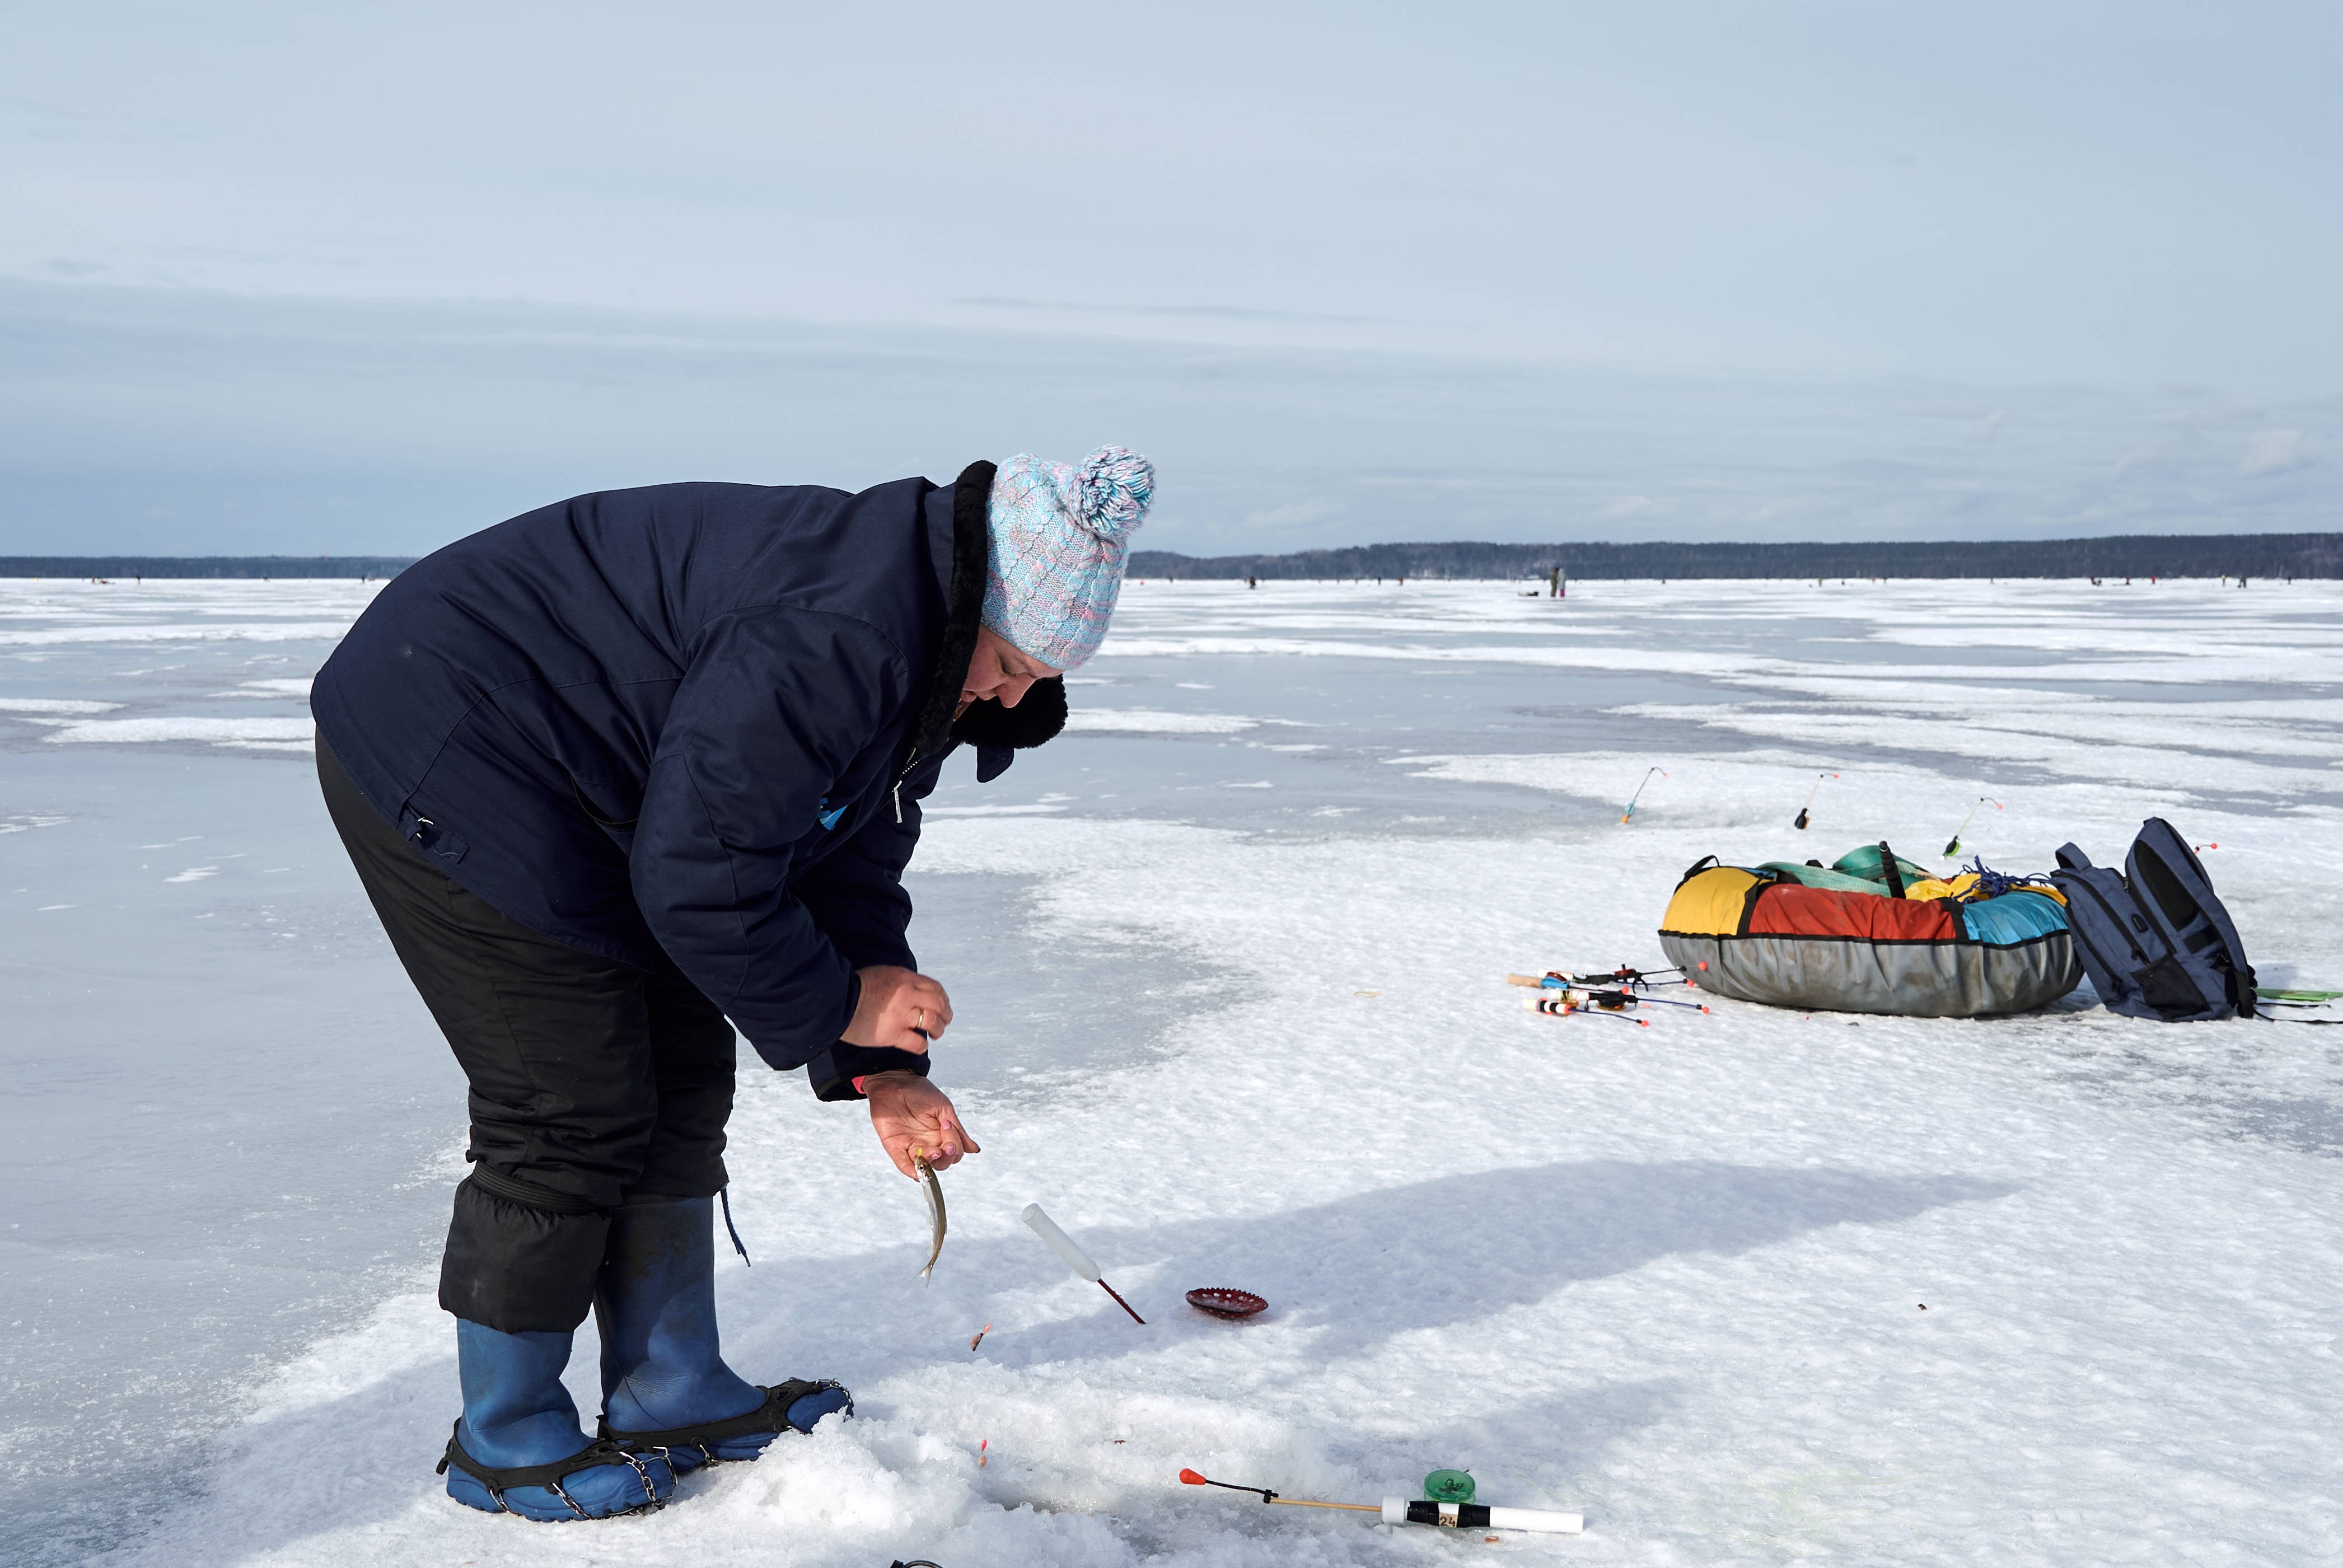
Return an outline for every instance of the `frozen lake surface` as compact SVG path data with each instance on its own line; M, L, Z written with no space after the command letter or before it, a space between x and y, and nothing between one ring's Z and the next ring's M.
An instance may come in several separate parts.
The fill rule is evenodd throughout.
M850 1108L816 1105L799 1077L745 1066L730 1163L754 1270L719 1268L729 1349L744 1373L844 1378L861 1416L686 1484L679 1505L648 1519L546 1529L454 1506L429 1473L456 1410L451 1335L429 1292L462 1141L462 1083L387 948L315 798L306 682L373 589L355 583L0 583L0 883L6 1436L0 1560L864 1565L925 1556L952 1568L1437 1563L1481 1553L1598 1563L2312 1562L2341 1556L2343 1040L2298 1024L2153 1025L2069 1000L2011 1020L1886 1020L1720 1005L1648 1027L1522 1013L1506 970L1660 961L1653 928L1685 865L1835 855L1882 837L1926 861L1981 795L1966 844L2001 869L2042 870L2066 839L2117 861L2143 816L2167 815L2204 852L2267 983L2343 987L2343 584L1582 583L1561 603L1503 584L1131 585L1105 651L1075 678L1071 732L984 788L954 763L914 867L914 944L960 1012L936 1065L988 1152L949 1176L953 1232L924 1291L925 1211ZM1299 1496L1371 1502L1443 1465L1473 1470L1485 1502L1585 1511L1583 1538L1458 1539L1178 1487L1181 1466ZM1037 1199L1091 1249L1148 1328L1065 1272L1015 1221ZM1260 1292L1272 1312L1241 1326L1194 1314L1180 1292L1214 1283ZM1811 831L1789 826L1821 772Z

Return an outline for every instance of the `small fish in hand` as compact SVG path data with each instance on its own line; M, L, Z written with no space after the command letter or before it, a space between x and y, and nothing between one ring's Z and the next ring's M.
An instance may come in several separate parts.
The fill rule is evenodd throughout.
M932 1242L930 1257L920 1273L923 1282L930 1282L947 1232L946 1207L937 1175L932 1166L921 1152L914 1151L911 1158L930 1209L932 1227Z

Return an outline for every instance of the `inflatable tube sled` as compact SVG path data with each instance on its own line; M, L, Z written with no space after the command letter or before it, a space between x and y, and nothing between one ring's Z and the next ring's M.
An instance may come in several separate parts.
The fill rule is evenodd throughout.
M2074 990L2083 978L2063 900L2054 890L1979 870L1944 880L1880 845L1857 849L1830 868L1775 862L1754 868L1725 866L1708 856L1686 871L1669 904L1659 936L1669 960L1701 989L1735 999L1789 1008L1924 1017L1964 1017L2013 1013L2040 1007Z

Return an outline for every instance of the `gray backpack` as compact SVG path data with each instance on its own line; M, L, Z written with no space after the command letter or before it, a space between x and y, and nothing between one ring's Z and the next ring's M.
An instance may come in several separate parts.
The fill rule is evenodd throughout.
M2095 866L2074 843L2060 849L2051 881L2066 898L2077 956L2104 1004L2117 1014L2174 1021L2252 1017L2256 1014L2256 980L2235 926L2189 845L2161 818L2145 821L2121 872Z

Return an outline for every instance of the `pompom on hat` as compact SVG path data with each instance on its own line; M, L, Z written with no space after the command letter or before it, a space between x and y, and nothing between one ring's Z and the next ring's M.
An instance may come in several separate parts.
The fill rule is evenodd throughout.
M1103 639L1123 578L1131 533L1142 523L1152 497L1154 472L1150 460L1121 447L1108 446L1091 452L1077 467L1022 453L1000 465L990 494L988 581L980 621L1025 654L1061 671L1085 663Z

